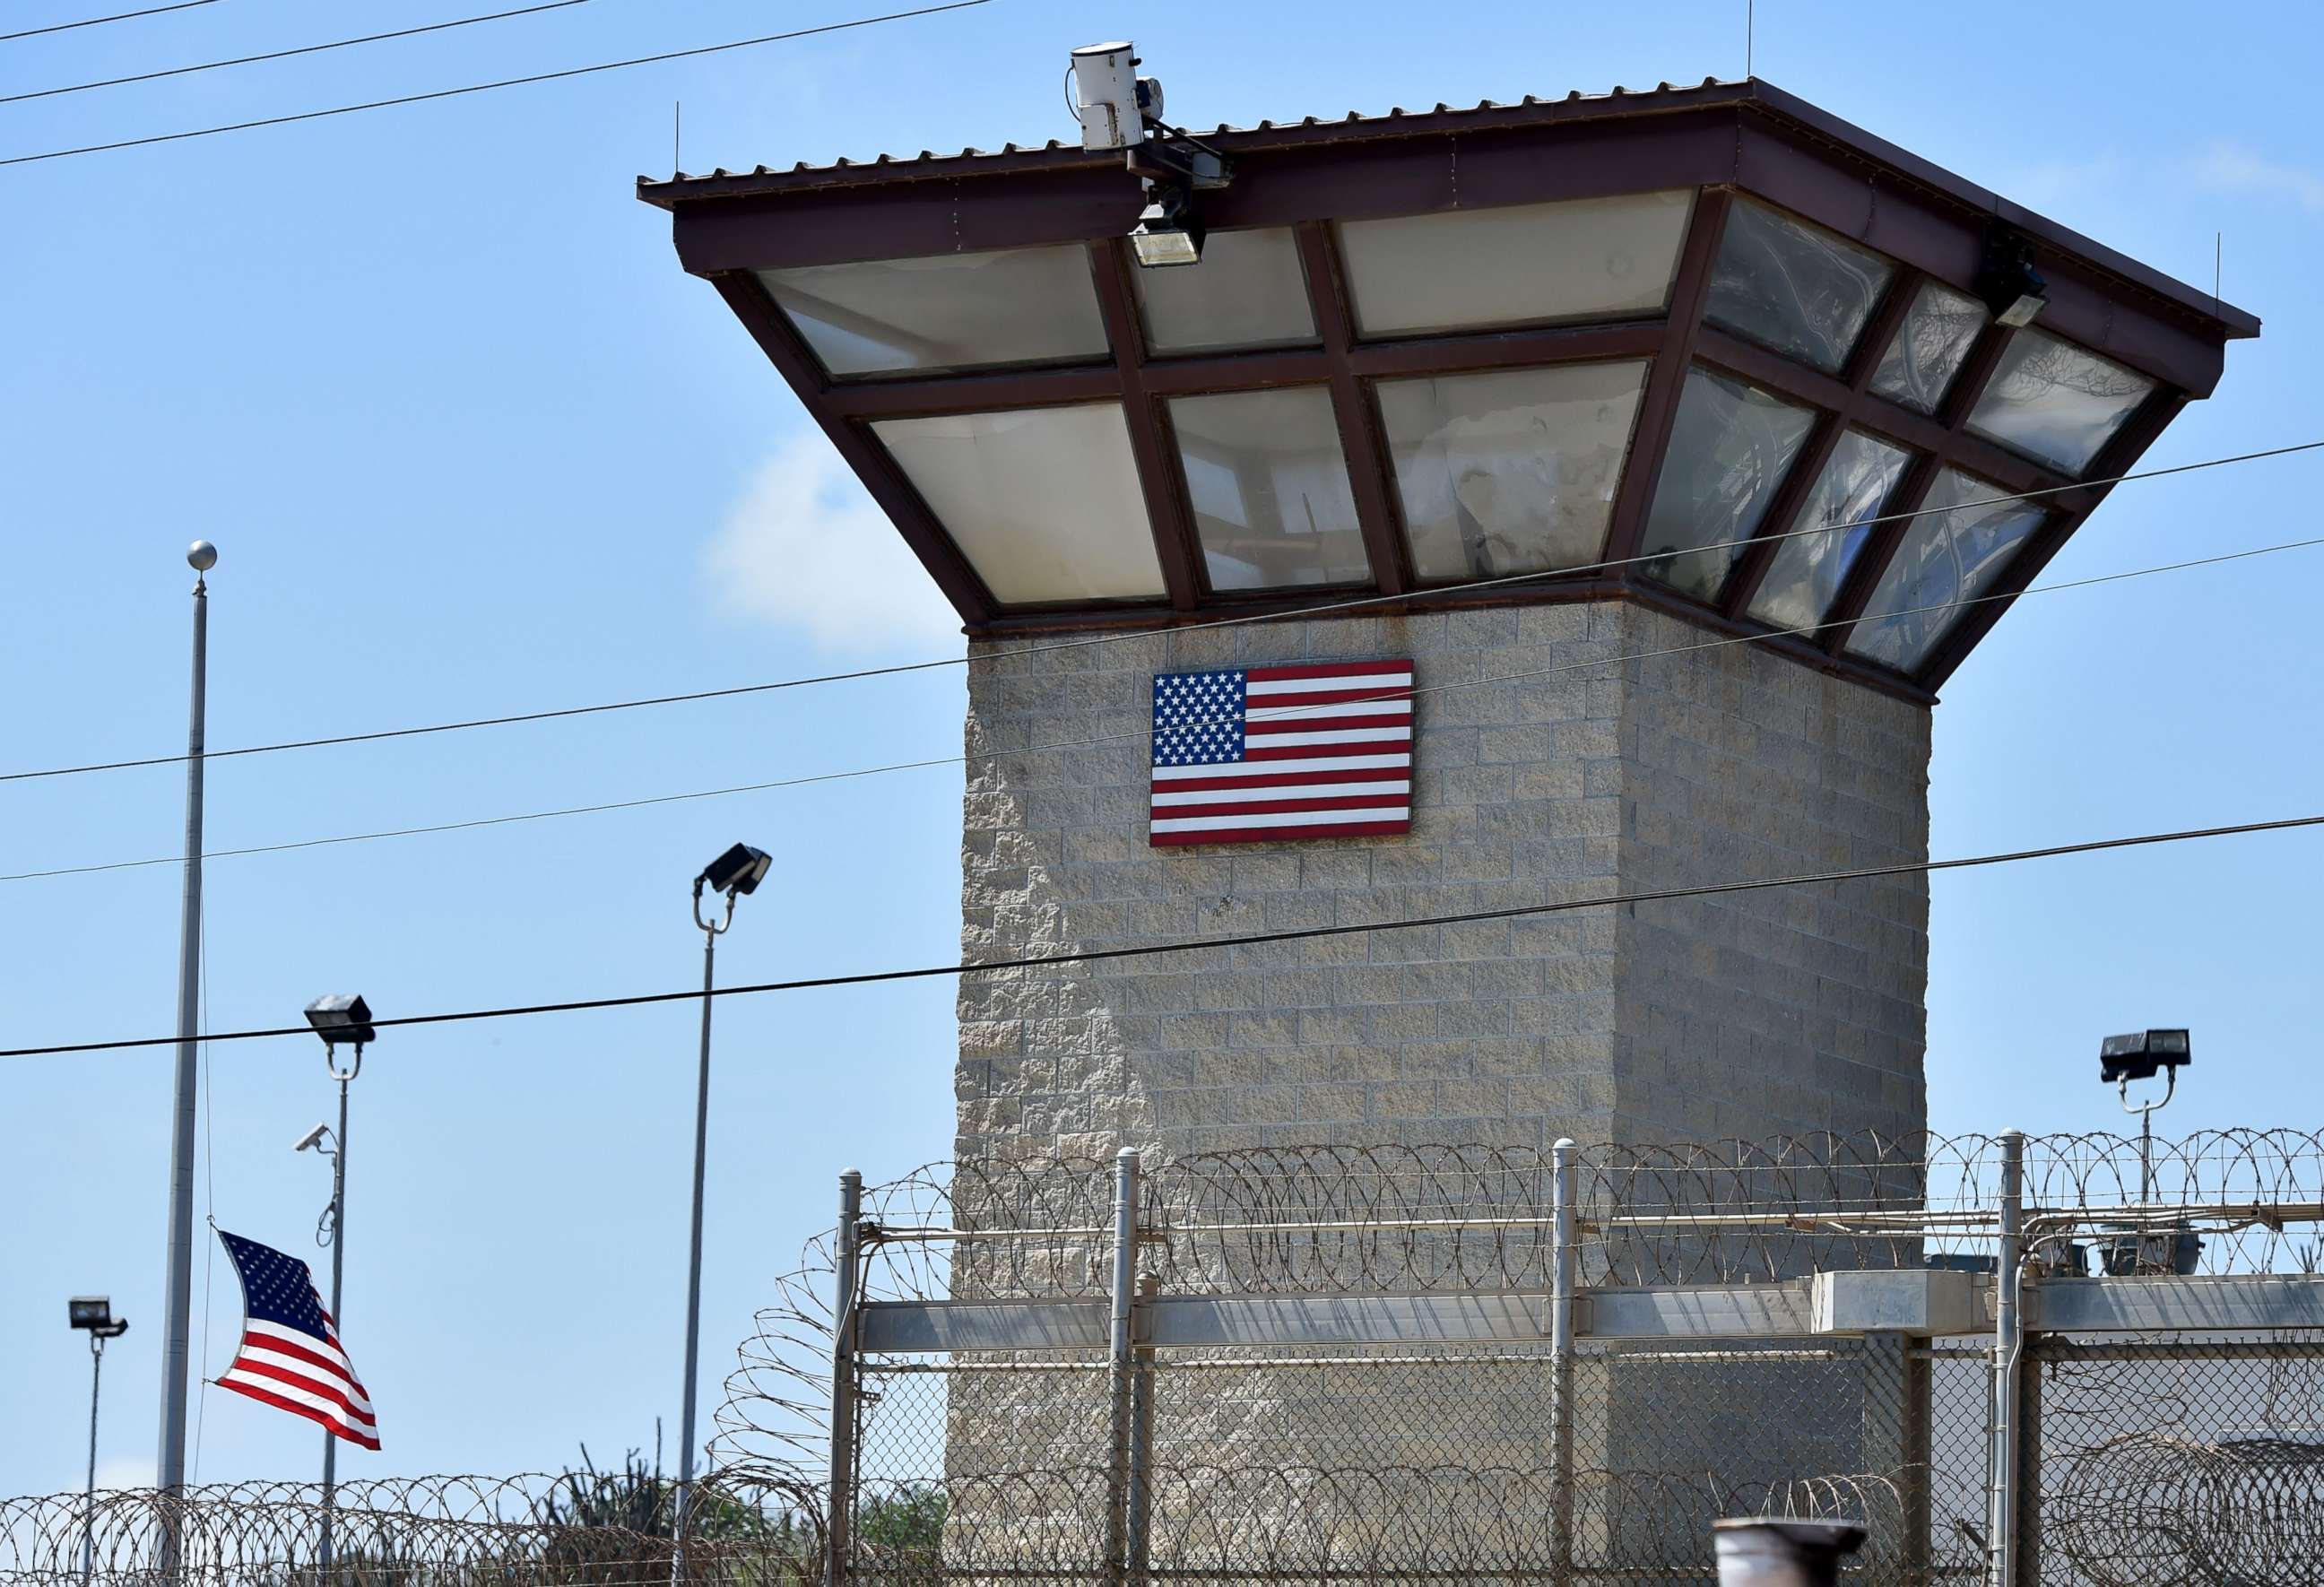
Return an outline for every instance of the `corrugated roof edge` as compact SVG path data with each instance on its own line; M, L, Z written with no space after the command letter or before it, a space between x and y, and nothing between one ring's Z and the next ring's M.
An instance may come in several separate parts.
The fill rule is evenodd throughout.
M1725 105L1780 119L1967 208L1992 215L2039 240L2218 326L2227 340L2256 337L2262 329L2259 318L2012 201L1757 78L1679 88L1666 82L1637 93L1618 85L1606 94L1494 102L1457 109L1440 103L1431 110L1370 115L1352 110L1334 121L1308 116L1296 123L1259 122L1255 127L1220 126L1199 135L1228 152L1254 152L1353 140L1427 135L1474 125L1506 126L1660 114ZM848 187L1117 165L1120 151L1091 151L1054 140L1033 149L1009 143L997 152L964 148L955 155L923 152L907 160L882 153L874 160L731 172L721 167L706 174L636 179L637 198L665 210L687 203Z

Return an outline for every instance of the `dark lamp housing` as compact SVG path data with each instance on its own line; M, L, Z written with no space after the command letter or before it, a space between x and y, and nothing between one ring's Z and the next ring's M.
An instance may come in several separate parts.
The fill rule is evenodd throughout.
M1148 187L1149 199L1130 238L1139 265L1151 268L1199 264L1206 230L1186 186L1157 182Z
M359 1047L375 1040L372 1012L360 994L339 994L318 998L304 1010L308 1021L327 1046L347 1041Z
M745 897L754 892L771 867L771 856L765 852L738 842L711 863L696 880L715 892Z
M2106 1038L2101 1047L2101 1078L2107 1084L2153 1078L2161 1069L2175 1069L2191 1063L2190 1031L2182 1029L2155 1029Z
M2046 302L2046 280L2034 266L2032 244L2024 238L2010 233L1995 233L1987 239L1984 258L1976 284L1978 292L2001 326L2015 328L2029 325L2038 317Z
M110 1327L113 1320L110 1312L109 1296L73 1296L69 1301L69 1325L74 1329L96 1331Z

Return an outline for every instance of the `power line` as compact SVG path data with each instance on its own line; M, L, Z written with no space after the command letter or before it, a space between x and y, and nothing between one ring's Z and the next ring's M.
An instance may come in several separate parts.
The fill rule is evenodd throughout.
M95 26L215 4L217 0L180 0L176 3L78 21L53 24L0 34L0 42Z
M577 5L589 0L544 0L540 3L503 11L326 42L21 93L0 96L0 105L72 94L99 88L134 84L235 67L330 51L346 48L430 33Z
M938 757L720 788L437 824L208 851L205 861L512 825L787 789L966 763L971 761L1090 747L1148 736L1147 729L969 755ZM1607 667L1752 642L1769 637L1807 635L1840 624L1829 623L1763 634L1738 635L1608 657L1581 660L1515 673L1420 687L1353 700L1399 698L1517 681L1594 667ZM2020 595L2054 593L2324 545L2324 536L2025 589ZM173 855L0 874L1 883L183 863L184 855ZM1888 616L1906 616L1957 610L2012 596L1990 594L1899 610ZM1283 707L1277 720L1295 718L1316 707ZM1210 725L1197 721L1184 727Z
M718 987L374 1019L375 1028L421 1026L652 1005L696 1000L834 988L1072 964L1084 964L1258 945L1526 918L1571 911L1824 883L1975 868L2134 847L2324 826L2324 813L2280 819L2128 835L1943 860L1930 860L1657 890L1360 924L1330 926L1166 942L1141 946ZM0 1049L1 1058L174 1046L182 1038L171 1036ZM199 1040L215 1042L313 1035L304 1025L205 1034Z
M176 142L252 129L301 123L383 108L416 104L706 55L979 6L992 0L951 0L947 3L709 45L317 110L0 159L0 168L86 154Z
M1404 594L1352 597L1280 611L1212 619L1157 631L1172 634L1289 621L1562 578L1660 560L1666 556L1700 554L1811 535L1826 535L1984 506L2038 499L2061 493L2160 478L2324 448L2322 439L2027 492L1974 499L1941 508L1926 508L1707 544L1677 553L1653 552L1555 569L1502 576ZM965 666L975 659L959 656L624 700L208 751L205 759L215 760L374 742L692 703ZM0 774L0 783L183 763L183 752ZM1011 660L1153 637L1148 630L1041 643L1002 652ZM1804 629L1770 631L1744 638L1759 639L1820 631L1826 624Z

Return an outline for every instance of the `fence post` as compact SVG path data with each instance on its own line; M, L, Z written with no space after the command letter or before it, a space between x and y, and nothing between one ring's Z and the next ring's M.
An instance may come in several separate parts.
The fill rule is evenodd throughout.
M2018 1531L2015 1539L2015 1581L2036 1583L2042 1581L2040 1561L2043 1543L2041 1448L2043 1406L2043 1336L2026 1327L2016 1389L2016 1462L2014 1470L2017 1496Z
M1920 1587L1929 1582L1932 1524L1932 1371L1928 1336L1891 1332L1867 1333L1861 1347L1864 1468L1868 1472L1892 1476L1897 1490L1902 1536L1892 1540L1876 1531L1870 1545L1877 1560L1893 1560L1900 1582Z
M848 1573L851 1519L855 1499L855 1448L857 1380L855 1356L856 1310L862 1180L859 1171L848 1168L840 1176L840 1206L835 1257L836 1278L835 1300L825 1575L826 1587L844 1587Z
M1136 1149L1125 1147L1117 1154L1114 1188L1110 1353L1111 1422L1105 1538L1107 1580L1119 1587L1125 1579L1128 1557L1126 1529L1131 1497L1132 1415L1136 1374L1133 1325L1136 1301L1137 1205L1139 1159Z
M2015 1587L2017 1574L2018 1461L2017 1386L2024 1340L2021 1299L2024 1214L2024 1133L2013 1130L2000 1136L2001 1181L1996 1280L1997 1316L1992 1370L1988 1448L1987 1580L1991 1587Z
M1561 1587L1572 1580L1573 1563L1573 1392L1575 1370L1575 1142L1562 1138L1554 1144L1552 1199L1553 1235L1550 1332L1553 1414L1552 1582Z
M1143 1587L1148 1573L1156 1376L1155 1357L1152 1347L1138 1342L1133 1330L1133 1352L1136 1362L1131 1410L1126 1535L1129 1587ZM1143 1312L1150 1317L1151 1302L1161 1287L1158 1277L1149 1273L1139 1276L1137 1287Z

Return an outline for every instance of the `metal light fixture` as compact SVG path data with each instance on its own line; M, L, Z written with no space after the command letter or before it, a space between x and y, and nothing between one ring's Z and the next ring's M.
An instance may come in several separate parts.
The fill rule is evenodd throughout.
M348 1086L360 1074L364 1047L376 1039L374 1016L364 997L356 994L336 994L317 998L303 1010L309 1023L327 1047L327 1069L338 1086L338 1113L336 1131L320 1123L294 1143L293 1152L313 1149L332 1162L332 1196L318 1223L317 1241L333 1250L329 1312L333 1324L343 1326L344 1233L348 1127ZM334 1542L331 1512L336 1490L337 1435L325 1429L322 1482L324 1516L318 1558L327 1568L331 1562ZM338 1044L350 1044L355 1051L352 1063L342 1070L336 1053Z
M94 1490L102 1356L105 1342L120 1337L129 1327L127 1320L113 1318L107 1296L75 1296L69 1298L69 1316L71 1328L88 1333L92 1361L91 1408L84 1528L83 1582L88 1582L93 1573Z
M1976 285L1978 293L2001 326L2015 328L2032 324L2046 303L2046 280L2034 265L2034 250L2030 241L2014 233L1996 230L1987 237L1984 257Z
M2160 1072L2167 1072L2168 1082L2174 1085L2177 1069L2192 1062L2189 1029L2152 1029L2104 1038L2100 1053L2102 1082L2126 1087L2128 1081L2152 1079Z
M360 994L339 994L318 998L304 1010L306 1019L328 1048L346 1041L359 1048L375 1040L372 1012Z
M109 1296L73 1296L69 1301L69 1324L73 1329L88 1331L95 1339L116 1339L128 1329L126 1320L115 1320L110 1312Z
M2155 1196L2152 1141L2152 1115L2173 1100L2179 1069L2191 1063L2190 1032L2184 1029L2155 1029L2103 1038L2100 1056L2101 1082L2115 1084L2124 1110L2140 1118L2141 1208L2151 1207ZM2203 1243L2193 1231L2175 1224L2142 1223L2108 1226L2097 1247L2102 1269L2112 1277L2165 1271L2184 1277L2196 1271ZM2127 1099L2130 1083L2153 1079L2160 1073L2166 1081L2163 1096L2134 1104Z
M1148 201L1130 238L1139 264L1150 268L1199 264L1206 230L1188 188L1176 183L1157 181L1148 184Z
M771 868L771 855L750 844L736 843L705 867L693 881L692 908L695 923L704 935L704 972L699 1039L696 1123L691 1186L690 1239L682 1390L680 1463L674 1506L672 1587L681 1579L693 1484L700 1324L700 1298L715 942L732 926L737 898L753 893ZM701 907L706 889L725 897L724 918L714 909L706 918Z
M771 856L763 851L738 842L708 864L696 880L696 897L706 889L732 898L752 895L770 869Z

